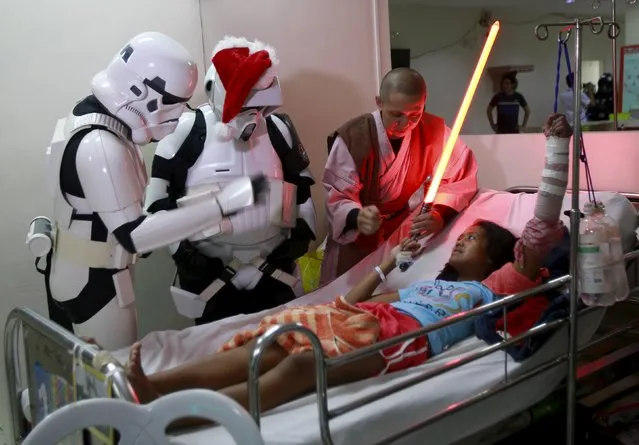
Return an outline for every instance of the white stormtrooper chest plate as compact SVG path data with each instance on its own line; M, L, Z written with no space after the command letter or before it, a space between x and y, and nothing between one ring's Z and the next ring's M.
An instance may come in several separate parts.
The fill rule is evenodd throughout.
M206 184L221 184L243 176L259 174L263 174L269 178L283 180L283 174L280 160L271 143L264 119L260 120L250 140L246 142L233 139L229 141L221 141L216 138L214 128L216 119L210 107L206 106L202 108L207 125L207 137L203 151L199 158L189 171L186 183L187 188L197 187Z
M258 256L264 257L271 253L284 239L288 238L290 228L294 226L295 217L273 223L273 215L290 214L296 208L295 187L283 182L283 172L281 162L270 141L265 120L260 120L250 140L246 142L233 139L229 141L221 141L215 136L214 127L216 119L209 106L202 108L207 124L207 138L202 154L189 171L186 182L187 196L213 190L220 190L227 182L241 177L262 174L269 180L269 192L252 207L227 218L216 233L192 238L200 251L207 255L229 261L234 257L245 263Z

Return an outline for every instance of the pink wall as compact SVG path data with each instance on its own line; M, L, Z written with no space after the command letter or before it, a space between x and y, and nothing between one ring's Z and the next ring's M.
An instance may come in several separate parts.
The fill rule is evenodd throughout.
M291 115L309 155L316 180L320 181L327 155L326 139L329 133L350 118L373 109L375 105L374 98L382 75L390 69L390 45L388 11L388 0L202 0L205 53L207 58L217 41L227 34L231 34L260 39L274 46L278 53L280 78L283 88L285 105L282 110ZM325 195L320 183L313 191L323 239Z
M479 165L479 181L480 187L502 190L508 187L523 185L530 186L538 186L545 155L543 134L521 134L519 135L466 135L461 138L474 152ZM639 132L622 131L618 132L584 132L584 141L595 189L599 190L629 192L639 192L639 175L637 171L639 164ZM580 180L583 189L586 183L582 164Z

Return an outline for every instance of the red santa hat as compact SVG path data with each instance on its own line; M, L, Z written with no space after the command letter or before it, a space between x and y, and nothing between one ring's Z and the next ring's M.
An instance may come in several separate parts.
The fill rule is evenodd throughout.
M222 120L216 124L216 134L226 140L231 139L231 129L227 124L238 115L249 96L252 90L269 88L273 82L276 74L274 68L278 63L274 48L259 41L250 41L245 38L227 36L217 44L213 52L212 61L218 76L226 93L222 110Z

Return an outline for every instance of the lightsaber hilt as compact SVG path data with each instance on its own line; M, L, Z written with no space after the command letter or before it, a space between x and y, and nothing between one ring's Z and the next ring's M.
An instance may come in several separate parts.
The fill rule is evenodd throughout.
M414 261L412 255L409 253L400 252L396 258L396 262L397 266L401 272L404 272L410 268ZM424 202L421 206L418 215L425 214L431 212L433 206L432 202ZM411 238L415 241L419 241L419 233L415 233Z
M432 202L423 202L425 203L422 203L419 213L417 214L420 215L428 213L432 211L433 206ZM419 237L419 233L415 233L412 237L413 240L417 241Z
M431 202L424 202L421 207L420 210L419 214L423 214L427 213L431 211L433 207L433 203Z

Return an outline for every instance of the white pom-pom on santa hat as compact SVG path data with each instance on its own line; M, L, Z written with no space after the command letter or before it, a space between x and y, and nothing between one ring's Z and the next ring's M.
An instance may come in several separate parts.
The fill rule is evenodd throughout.
M226 36L215 46L212 54L212 58L221 50L232 48L249 48L249 55L263 50L267 52L271 61L272 65L257 82L254 86L254 89L264 89L271 86L276 75L276 68L279 63L277 57L275 48L265 43L258 40L250 41L244 37Z
M219 141L227 142L233 139L233 129L232 127L221 122L216 122L214 126L214 131L216 136Z

